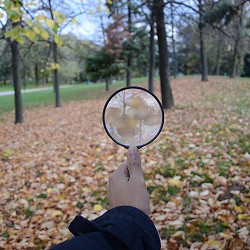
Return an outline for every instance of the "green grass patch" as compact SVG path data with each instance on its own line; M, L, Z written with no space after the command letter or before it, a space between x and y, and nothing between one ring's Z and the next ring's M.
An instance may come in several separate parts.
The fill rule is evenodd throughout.
M68 88L60 88L60 94L62 103L66 103L72 101L80 100L99 99L110 95L114 91L119 88L125 86L125 81L118 81L111 84L109 92L104 90L105 86L105 83L89 84L83 84L73 85ZM23 106L24 110L28 109L32 107L52 105L55 101L53 90L45 90L37 92L25 93L22 94ZM6 96L0 96L0 116L4 113L14 111L14 95L10 95ZM132 79L132 85L139 85L145 82L148 79L145 77L136 78Z

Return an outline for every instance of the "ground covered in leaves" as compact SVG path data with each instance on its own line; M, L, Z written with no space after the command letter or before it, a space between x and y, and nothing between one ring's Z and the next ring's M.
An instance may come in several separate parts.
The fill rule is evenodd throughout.
M250 128L250 84L245 80L210 77L210 82L202 82L197 78L183 78L172 81L176 107L165 112L166 121L163 131L155 142L140 150L148 189L151 200L151 216L162 238L162 249L202 249L227 249L231 250L250 249ZM65 104L61 109L55 109L51 106L47 107L31 109L25 112L25 122L21 125L13 125L13 113L1 117L0 126L0 249L46 249L70 237L67 227L76 214L80 213L91 220L103 213L108 207L105 185L111 172L124 160L126 150L116 145L107 137L102 126L101 113L106 98L95 100L87 100Z

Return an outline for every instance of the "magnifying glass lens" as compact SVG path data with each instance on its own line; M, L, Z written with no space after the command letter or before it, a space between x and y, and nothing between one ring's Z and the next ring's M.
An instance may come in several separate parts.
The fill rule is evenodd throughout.
M157 97L141 87L128 87L117 91L109 98L104 107L103 114L103 118L104 128L113 141L127 148L133 145L141 148L154 140L159 134L162 128L164 121L164 113L160 102Z

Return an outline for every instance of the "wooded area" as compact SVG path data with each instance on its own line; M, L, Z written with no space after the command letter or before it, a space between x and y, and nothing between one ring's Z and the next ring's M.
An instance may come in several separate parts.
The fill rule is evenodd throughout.
M131 76L149 76L149 89L153 92L153 77L159 73L161 86L163 108L170 108L175 104L171 89L170 76L197 74L201 74L201 81L208 81L208 75L241 76L249 77L249 26L249 4L247 0L233 1L222 0L218 1L207 0L191 1L140 1L98 1L92 4L88 3L44 0L39 2L15 0L15 1L6 0L0 2L1 33L0 50L1 55L0 66L0 85L13 85L15 90L16 123L22 123L22 101L20 89L26 87L28 81L32 81L37 86L53 81L55 96L55 107L61 107L59 83L75 83L105 81L107 91L113 80L126 78L126 85L131 86ZM84 23L80 23L83 15L95 17L100 31L101 38L97 41L85 40L70 31L65 34L64 30L70 25L80 25L84 30Z

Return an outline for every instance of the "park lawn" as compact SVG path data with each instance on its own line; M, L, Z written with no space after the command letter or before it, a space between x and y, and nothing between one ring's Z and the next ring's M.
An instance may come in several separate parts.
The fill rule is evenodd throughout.
M66 103L71 101L91 99L99 99L106 95L105 87L105 83L99 83L95 84L84 84L72 85L67 88L60 88L60 92L62 103ZM22 94L23 100L23 104L24 110L29 109L32 107L43 106L54 104L55 100L54 99L54 95L53 90L45 90L37 92L25 93ZM4 113L9 112L14 110L14 95L9 95L7 96L0 96L0 115ZM125 86L125 81L117 81L110 86L110 91L113 91L118 88ZM132 84L140 84L146 81L146 77L136 78L132 79Z
M209 77L209 82L202 82L196 78L181 78L171 81L175 99L175 108L165 111L165 124L162 132L156 140L140 150L143 168L151 202L151 217L157 228L162 240L162 249L248 249L250 237L250 193L249 171L250 167L250 102L250 93L249 82L241 79L232 79L220 77ZM55 109L51 106L37 107L26 112L24 124L14 125L12 116L3 116L0 126L0 164L1 196L0 219L0 248L19 249L46 249L70 237L67 227L76 214L81 214L91 220L108 210L108 201L105 187L109 176L126 157L126 150L112 142L104 132L101 118L103 106L109 94L104 95L94 99L87 99L65 103L62 108ZM157 81L156 94L160 96L159 85Z

